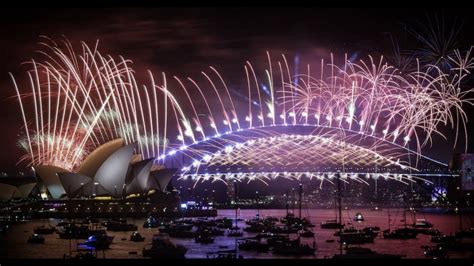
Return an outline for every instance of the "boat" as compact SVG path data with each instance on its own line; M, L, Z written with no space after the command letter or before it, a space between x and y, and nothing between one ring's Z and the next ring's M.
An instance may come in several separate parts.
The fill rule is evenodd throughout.
M135 231L139 228L134 224L129 224L117 221L109 221L111 222L107 222L106 225L105 225L108 231L112 231L117 232L122 231L120 232Z
M267 216L263 219L266 220L274 222L280 221L279 220L277 217L273 216Z
M445 248L441 245L439 245L432 247L426 246L422 247L424 248L424 254L426 257L430 257L434 259L442 259L447 258L447 249Z
M122 217L123 218L114 218L108 219L104 221L101 223L103 226L107 226L108 223L114 222L118 222L124 224L128 223L127 222L127 219Z
M171 231L173 230L178 231L188 231L192 230L193 226L192 224L180 223L176 224L171 224L164 227Z
M357 212L353 220L359 222L364 221L364 217L363 217L362 213L358 212L358 214Z
M44 244L45 240L45 238L41 235L34 233L36 234L34 234L28 238L27 243L34 244Z
M300 242L300 237L295 240L283 241L276 244L273 248L272 253L275 254L293 256L304 256L315 255L316 247L310 247L310 246L306 244L302 245Z
M286 234L297 233L299 231L298 228L288 227L289 226L284 226L282 227L275 227L270 230L271 233L280 234Z
M365 232L361 231L357 231L355 232L343 232L339 235L340 239L341 242L345 244L360 244L373 243L376 236L377 235L366 234Z
M293 247L276 247L274 248L272 253L275 254L293 256L306 256L315 255L316 248L312 248L308 245L306 244L301 246Z
M100 219L92 217L86 217L84 221L84 223L89 223L96 224L100 223Z
M217 225L215 225L219 228L229 229L233 227L233 223L232 220L225 217L221 219L216 219Z
M388 209L388 223L389 229L387 229L383 231L383 235L384 239L400 239L404 240L409 239L415 239L420 231L415 228L411 228L407 227L406 215L405 196L404 194L403 196L403 201L404 205L403 212L403 217L402 221L404 222L404 227L402 228L396 229L392 231L390 227L391 223L389 222L391 221L390 214L390 209ZM412 210L415 215L416 211Z
M245 258L241 255L237 255L237 254L236 250L222 250L224 251L211 252L207 252L206 254L206 258L209 259L225 259L223 260L232 259L243 259Z
M57 232L62 239L87 239L91 234L90 230L89 230L88 226L84 225L79 225L72 223L64 226L59 230Z
M302 232L298 234L302 237L306 237L308 238L310 237L314 237L314 233L313 232L308 230L305 230Z
M61 227L69 225L70 223L63 220L59 221L61 222L58 222L56 226Z
M369 227L365 227L361 230L367 231L371 231L378 232L380 231L380 227L378 226L367 226Z
M247 250L259 252L268 252L270 245L267 243L263 243L257 240L253 240L247 239L243 242L239 243L238 247L242 250Z
M381 211L384 209L377 207L379 206L373 206L375 207L371 208L371 211Z
M181 245L177 245L173 244L170 240L163 235L154 235L153 237L152 244L150 248L145 247L142 252L143 256L148 257L162 259L185 259L185 253L187 252L187 248Z
M301 218L302 217L296 217L293 213L289 213L279 221L282 221L280 222L287 225L288 226L298 226L299 228L300 229L304 227L314 227L310 220L305 217ZM275 222L275 220L266 218L265 220L266 220L270 222Z
M336 236L340 236L341 233L355 233L359 231L360 230L358 230L354 227L347 227L349 228L345 228L341 230L337 231L332 235Z
M408 228L404 227L406 228L402 228L391 231L388 229L383 231L383 237L386 239L414 239L417 237L418 233L419 232L415 229Z
M221 230L217 228L213 227L205 229L206 231L207 229L208 234L212 236L223 236L225 232L224 230Z
M389 254L383 254L375 252L368 248L358 247L349 247L345 249L345 254L338 254L333 256L332 259L400 259L404 256L399 255Z
M413 226L413 227L418 228L432 228L433 226L434 225L430 223L424 219L417 219Z
M241 237L243 234L243 232L239 230L231 230L233 231L228 231L230 232L226 235L229 237Z
M434 243L443 243L456 241L456 236L452 235L436 235L432 236L430 241Z
M321 222L320 226L321 226L322 229L340 229L344 228L345 224L342 222L342 209L340 190L340 182L338 177L337 182L337 192L335 195L335 218L337 219L332 219ZM339 221L336 220L339 218Z
M57 232L62 239L88 239L90 235L105 234L107 230L97 227L99 228L89 228L89 226L83 225L72 224L68 224L68 225L57 231Z
M50 226L46 227L43 225L34 228L34 233L39 234L54 234L52 233L56 232L56 228L54 226Z
M97 256L90 252L86 252L88 253L79 253L73 257L74 259L85 260L97 259Z
M288 236L282 235L273 235L272 237L268 237L266 241L267 241L267 245L268 244L271 246L273 246L290 241Z
M109 247L112 243L114 238L113 236L109 236L106 234L96 234L89 236L86 242L85 243L86 246L92 247L98 250L108 249Z
M224 230L221 230L217 228L211 227L199 227L196 232L198 234L204 234L212 236L223 236L225 232Z
M70 255L64 254L63 258L66 259L71 259L86 260L97 259L97 250L94 248L92 248L82 244L80 244L76 247L78 248L74 251L70 250ZM77 254L76 255L72 255L73 252Z
M209 220L206 218L201 217L193 221L192 224L195 226L199 227L204 226L210 227L215 226L217 226L217 222L214 220Z
M9 229L9 225L6 223L0 223L0 234L5 235Z
M378 235L380 231L380 227L376 226L372 226L374 227L365 227L361 230L366 234L369 235L378 236Z
M315 227L315 225L311 222L309 218L305 217L302 216L302 207L303 201L302 197L303 193L303 185L301 184L299 185L298 212L298 216L294 216L294 211L290 213L288 211L288 207L287 210L287 215L281 219L281 222L285 224L287 226L294 229L299 230ZM269 221L275 221L273 219Z
M143 225L143 228L156 228L160 225L159 224L156 218L152 217L148 217L147 220L146 219Z
M326 229L339 229L344 227L344 225L338 222L334 219L335 220L329 220L322 222L321 223L321 228Z
M135 231L135 233L134 231L130 237L130 241L137 242L143 242L145 239L145 237L141 236L141 234L137 231Z
M167 232L170 236L170 237L179 238L195 238L197 234L196 232L190 231L189 231L172 230Z
M195 241L196 243L207 244L214 243L214 237L213 239L210 235L203 233L202 233L195 237Z
M271 231L273 227L274 226L269 226L259 223L257 224L253 224L243 229L244 231L254 233L261 233L267 231Z
M251 219L246 219L245 222L246 225L252 226L252 225L261 223L264 220L260 220L260 218L259 217L255 217Z
M423 230L419 230L419 232L426 235L437 236L442 235L442 233L437 229L431 228L430 228Z
M281 235L277 235L269 232L264 232L266 233L261 233L257 234L254 238L259 240L263 238L270 238L275 236L279 236Z

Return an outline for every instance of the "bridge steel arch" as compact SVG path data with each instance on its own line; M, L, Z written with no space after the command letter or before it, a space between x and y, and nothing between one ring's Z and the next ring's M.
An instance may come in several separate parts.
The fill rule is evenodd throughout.
M423 177L430 176L456 176L457 173L450 171L447 165L389 140L360 131L322 125L299 124L258 126L214 135L200 141L196 141L190 145L183 145L174 147L166 154L158 158L156 162L165 166L179 169L177 176L182 179L190 178L198 181L232 179L238 179L259 180L265 182L276 178L283 177L300 180L302 178L330 180L338 176L344 179L348 178L361 182L368 178L376 178L392 179L406 183L422 180L429 182ZM279 151L283 154L274 154Z

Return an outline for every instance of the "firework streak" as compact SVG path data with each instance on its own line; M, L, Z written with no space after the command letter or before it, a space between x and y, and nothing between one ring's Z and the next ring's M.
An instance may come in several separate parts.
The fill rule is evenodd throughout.
M192 172L196 173L201 165L235 165L244 166L285 164L280 167L298 167L307 163L318 162L322 168L331 162L354 166L383 165L394 165L403 169L417 170L414 162L405 158L407 153L423 159L422 148L431 144L433 135L444 136L438 127L448 125L455 131L454 146L463 135L467 148L466 117L463 106L473 104L472 89L461 89L462 84L474 66L470 50L464 54L457 51L449 59L452 67L447 74L435 66L417 64L415 72L403 73L386 63L383 57L377 59L371 58L354 63L346 59L342 65L336 65L331 54L331 61L318 63L319 73L312 73L309 64L304 74L294 74L290 68L284 54L273 60L267 52L268 63L263 76L258 76L252 64L247 61L244 67L245 97L232 97L229 87L220 73L212 66L205 72L201 72L204 82L199 84L192 78L167 77L163 72L157 77L148 71L148 81L143 84L136 81L131 61L120 57L104 56L97 50L97 44L92 48L82 42L80 54L76 52L67 40L60 45L45 37L40 61L32 60L27 75L28 84L20 86L11 74L24 124L18 144L25 152L18 162L30 165L53 165L74 171L91 151L105 142L122 137L126 143L138 142L136 152L147 158L155 158L155 163L164 164L178 154L190 160L191 164L183 168L183 175ZM305 135L287 135L280 133L279 128L309 127L312 131Z

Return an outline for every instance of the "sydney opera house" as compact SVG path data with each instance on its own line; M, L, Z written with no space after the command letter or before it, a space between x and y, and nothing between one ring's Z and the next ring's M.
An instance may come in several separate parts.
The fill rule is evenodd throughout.
M100 146L88 155L76 171L72 172L53 165L39 165L33 167L35 179L25 184L12 184L0 183L0 201L7 201L15 199L35 198L39 201L33 201L35 205L33 209L44 209L54 203L57 208L62 206L63 211L68 209L79 209L74 206L88 206L86 210L95 209L94 205L114 202L116 204L135 202L139 199L147 199L140 202L152 202L149 205L163 209L171 206L170 210L179 205L179 192L172 186L170 181L177 169L171 168L165 169L153 164L153 159L142 159L140 155L134 154L134 143L126 145L123 139L115 139ZM133 207L128 210L133 212ZM28 207L32 208L31 203Z

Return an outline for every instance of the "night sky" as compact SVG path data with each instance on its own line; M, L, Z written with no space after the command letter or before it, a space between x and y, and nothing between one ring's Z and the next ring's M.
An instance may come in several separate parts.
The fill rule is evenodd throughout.
M459 48L464 49L474 43L472 11L466 9L434 10L404 9L298 9L284 8L278 9L266 8L244 9L192 9L151 8L141 9L64 9L2 9L0 16L2 63L0 67L0 120L2 124L0 163L0 171L13 173L17 172L15 165L22 151L15 145L22 122L17 102L9 98L15 94L8 72L12 72L17 80L26 79L24 72L26 68L20 64L39 55L34 52L39 48L40 35L45 35L58 41L65 35L77 49L80 45L81 39L92 46L99 38L99 49L103 54L120 55L133 61L138 80L144 81L147 68L157 75L161 72L182 77L196 77L211 64L223 75L234 93L246 90L240 86L245 74L243 67L246 60L253 62L266 62L266 50L278 57L282 52L289 58L300 57L302 67L309 63L318 64L321 58L327 58L331 52L340 57L346 53L359 59L366 59L368 54L376 55L383 54L390 58L393 49L391 37L397 40L402 51L416 50L420 45L414 36L406 32L406 27L415 28L424 23L426 17L436 15L445 17L447 25L453 25L453 20L463 24L459 38ZM445 161L450 159L452 144L435 139L436 146L426 151L430 156ZM474 137L472 122L468 133ZM472 116L472 108L466 111ZM472 143L469 151L474 151Z

